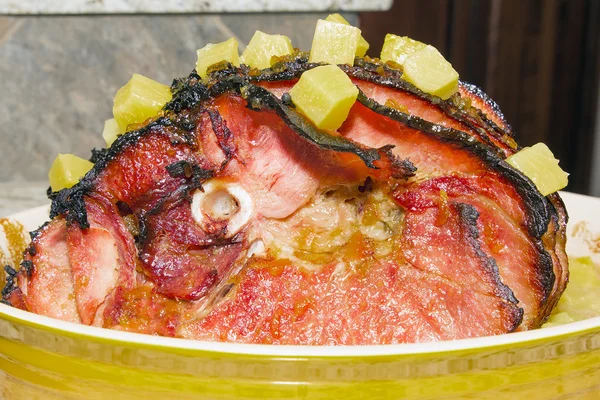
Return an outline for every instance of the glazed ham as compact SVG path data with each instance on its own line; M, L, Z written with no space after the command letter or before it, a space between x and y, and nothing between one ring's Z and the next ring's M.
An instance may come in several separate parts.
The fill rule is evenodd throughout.
M20 269L5 292L5 300L27 310L73 322L137 332L203 340L254 343L325 345L405 343L447 340L498 334L539 327L547 318L564 289L568 276L565 252L566 211L558 195L542 196L530 180L503 160L518 150L509 127L496 105L474 86L461 84L459 92L445 102L424 93L402 80L398 72L364 59L344 69L361 91L346 121L338 131L320 131L296 111L285 96L305 69L316 67L300 55L265 71L231 67L214 72L207 83L194 74L173 83L173 98L161 116L120 137L110 148L94 153L94 168L74 187L52 194L52 221L37 230Z

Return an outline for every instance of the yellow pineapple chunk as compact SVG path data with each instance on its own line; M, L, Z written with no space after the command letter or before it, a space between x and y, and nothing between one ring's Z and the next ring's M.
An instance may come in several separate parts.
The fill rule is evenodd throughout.
M332 64L344 64L353 65L361 33L360 29L351 26L329 21L319 19L316 26L309 58L309 62L322 62Z
M106 143L107 147L110 147L112 144L122 132L119 130L119 126L114 118L113 119L109 119L105 121L102 135Z
M225 41L215 44L208 44L197 51L196 73L202 78L206 78L208 68L213 65L223 61L226 61L236 66L239 66L239 61L238 42L235 38L231 38Z
M251 67L259 69L263 69L271 67L271 58L274 56L279 57L291 54L294 50L291 41L287 36L281 35L270 35L257 30L250 41L239 60L240 64L245 64Z
M408 37L404 36L403 37L392 34L387 34L385 37L383 46L381 51L380 58L382 62L392 61L400 65L403 65L406 58L417 51L426 47L426 44L412 39Z
M366 53L370 46L368 42L361 35L359 39L358 46L355 55L359 57L365 57ZM324 20L339 23L346 25L350 25L348 21L339 14L335 13L336 14L331 14Z
M132 78L122 87L117 92L114 99L113 112L114 119L116 120L120 132L126 132L128 125L141 123L151 117L156 116L165 104L172 99L172 95L169 87L144 76L137 74L133 74Z
M69 188L76 184L93 166L91 162L71 154L58 154L49 171L49 180L52 192L56 192L65 188Z
M567 186L569 174L563 171L558 164L560 162L554 156L550 149L544 143L538 143L531 147L526 147L506 159L508 163L528 177L536 186L542 195L546 196L559 190Z
M304 72L299 80L289 92L293 103L297 109L316 125L319 129L334 130L339 128L346 119L358 95L358 90L347 75L336 64L318 67Z
M433 46L427 45L427 46L407 56L404 60L403 67L403 79L413 84L418 88L425 92L439 97L445 100L458 91L458 73L454 70L452 66Z

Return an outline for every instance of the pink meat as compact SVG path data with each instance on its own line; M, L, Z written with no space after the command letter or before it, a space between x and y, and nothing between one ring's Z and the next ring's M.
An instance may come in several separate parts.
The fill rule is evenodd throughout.
M565 286L568 275L564 250L566 215L557 194L544 199L528 180L501 160L517 150L506 123L493 103L465 83L460 86L460 96L441 104L399 85L376 83L373 70L358 71L358 66L348 72L363 94L388 109L357 101L340 130L309 135L301 117L293 122L294 108L282 105L297 76L282 81L257 83L262 97L248 98L249 85L215 94L190 77L188 97L197 101L118 139L79 186L57 194L54 205L60 215L38 232L19 272L17 285L8 298L15 306L65 320L129 331L205 340L284 344L336 345L426 342L499 334L538 327L544 322ZM248 222L231 234L228 220L213 220L209 228L196 220L191 210L192 198L212 181L224 185L235 184L247 193L251 207ZM341 188L355 195L307 213ZM374 216L367 213L378 195L387 198L389 208ZM234 78L256 80L254 73L239 69ZM369 232L373 218L388 230ZM337 235L325 240L317 236L328 229Z

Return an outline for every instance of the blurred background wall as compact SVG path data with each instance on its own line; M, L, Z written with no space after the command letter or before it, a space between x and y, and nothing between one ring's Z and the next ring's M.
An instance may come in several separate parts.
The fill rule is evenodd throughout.
M47 171L57 152L71 152L87 158L92 147L103 147L101 133L104 120L110 118L114 93L135 71L167 84L175 77L187 75L194 67L196 48L234 36L239 39L241 51L256 29L288 35L296 47L309 50L316 20L329 14L322 13L286 13L151 15L0 16L0 184L10 182L18 186L45 185ZM565 169L571 173L569 190L600 195L600 144L595 135L599 85L598 41L599 37L600 0L396 0L388 12L343 13L351 23L358 25L371 45L370 56L378 56L386 32L406 35L434 45L451 61L463 79L481 86L500 105L522 144L526 145L541 141L548 143Z
M91 148L105 146L101 135L104 121L112 117L112 102L116 91L130 79L133 73L139 73L169 85L174 78L186 76L195 68L196 50L208 44L222 41L234 36L238 38L241 53L257 28L268 33L278 33L288 35L296 48L310 49L315 24L318 18L325 18L329 13L273 14L251 14L195 15L164 15L18 16L0 16L0 182L17 181L42 181L47 179L47 171L58 152L72 153L88 159ZM358 24L357 14L344 14L351 23Z

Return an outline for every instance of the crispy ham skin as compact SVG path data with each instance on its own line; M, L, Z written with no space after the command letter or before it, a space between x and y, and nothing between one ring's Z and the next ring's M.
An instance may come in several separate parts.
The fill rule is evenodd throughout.
M231 67L215 72L203 83L195 73L173 83L173 99L158 118L118 138L111 148L93 152L94 167L75 187L52 194L52 221L36 231L20 270L11 276L3 298L17 307L69 321L129 331L204 340L255 343L329 345L407 343L459 339L537 328L546 320L569 280L565 246L566 211L558 193L543 198L531 181L503 160L520 149L496 104L476 87L461 82L458 93L445 101L422 92L402 79L400 72L369 60L357 59L354 67L342 66L361 92L340 130L321 132L296 111L285 95L303 72L313 67L301 53L263 71Z

